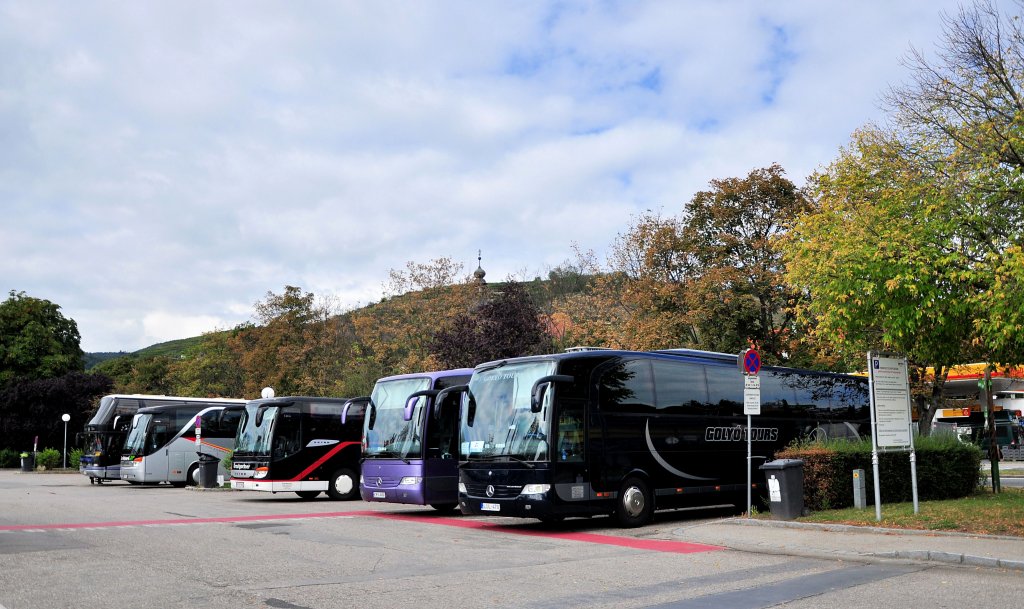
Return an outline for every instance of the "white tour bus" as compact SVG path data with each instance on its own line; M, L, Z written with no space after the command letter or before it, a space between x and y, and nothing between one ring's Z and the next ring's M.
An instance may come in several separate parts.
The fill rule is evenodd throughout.
M168 482L176 486L199 485L199 471L200 453L207 459L221 460L233 450L238 423L244 410L245 400L221 399L210 399L203 401L191 401L139 409L134 418L122 451L120 474L122 479L132 483L153 484ZM199 443L196 436L197 419L200 423ZM224 468L218 465L218 474L226 475Z

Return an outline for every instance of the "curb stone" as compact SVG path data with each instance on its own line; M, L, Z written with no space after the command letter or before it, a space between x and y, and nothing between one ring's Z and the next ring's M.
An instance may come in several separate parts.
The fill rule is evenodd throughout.
M738 544L718 543L734 550L766 554L779 554L828 559L837 559L855 561L888 560L941 563L951 565L1004 569L1024 572L1024 561L978 556L967 554L936 551L920 550L871 553L841 550L829 550L799 546L771 546L767 544ZM946 531L931 531L835 524L804 523L741 518L724 519L720 524L736 524L740 525L856 533L861 532L892 535L908 535L962 537L999 540L1024 541L1019 537L962 533ZM700 527L686 527L675 530L674 535L683 536L686 530Z

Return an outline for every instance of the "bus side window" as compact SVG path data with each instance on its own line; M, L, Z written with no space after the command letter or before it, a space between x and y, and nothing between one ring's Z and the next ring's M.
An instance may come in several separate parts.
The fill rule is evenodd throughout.
M583 434L582 407L563 405L558 421L557 434L558 443L555 458L561 461L583 461Z
M295 453L301 448L302 431L301 427L302 418L298 412L284 411L279 414L274 430L274 442L271 455L275 458L283 458Z
M742 374L735 366L705 366L705 371L709 388L709 402L714 411L724 416L740 416L743 412L743 389L744 383Z
M713 407L709 402L704 366L688 363L663 361L655 360L653 363L656 386L657 408L662 412L677 414L710 415L717 414L717 407Z
M224 409L219 420L220 433L222 437L235 437L243 411L240 409Z
M599 392L600 407L604 412L621 413L647 413L655 411L655 398L651 366L649 360L632 360L616 363L601 374Z

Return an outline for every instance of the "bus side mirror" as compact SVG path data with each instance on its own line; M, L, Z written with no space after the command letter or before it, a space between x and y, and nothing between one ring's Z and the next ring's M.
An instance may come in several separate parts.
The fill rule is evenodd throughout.
M436 421L442 419L442 409L447 399L454 395L464 395L468 393L468 385L458 385L446 388L435 394L433 405L433 414ZM469 426L472 426L471 418L468 422Z
M530 409L532 413L540 413L544 397L547 390L550 385L556 382L574 382L574 377L567 375L549 375L539 378L533 385L531 392L531 396Z
M417 400L421 397L433 398L440 392L437 390L422 390L410 394L406 401L404 409L404 421L411 421ZM428 408L430 403L428 400Z
M345 425L349 416L350 411L355 407L362 406L367 409L366 415L369 419L368 429L372 429L375 418L375 409L369 397L360 397L347 400L342 406L341 419L341 424Z

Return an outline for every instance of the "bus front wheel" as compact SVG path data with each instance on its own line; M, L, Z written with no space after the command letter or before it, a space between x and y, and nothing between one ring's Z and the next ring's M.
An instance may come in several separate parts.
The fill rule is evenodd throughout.
M620 526L629 528L643 526L649 522L653 514L653 500L647 483L639 478L631 477L624 482L620 491L615 515Z
M350 470L345 467L334 472L329 481L327 492L330 498L334 500L351 500L359 496L358 480L357 476Z

